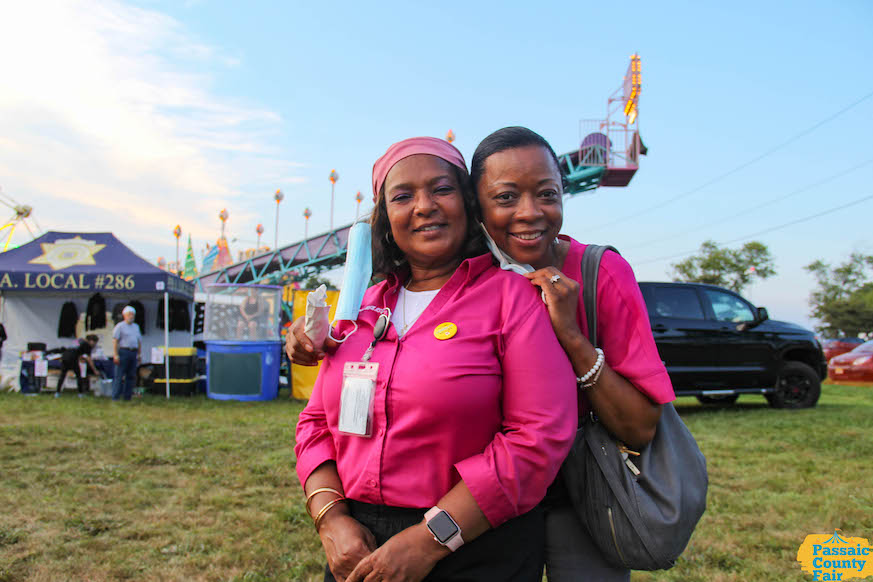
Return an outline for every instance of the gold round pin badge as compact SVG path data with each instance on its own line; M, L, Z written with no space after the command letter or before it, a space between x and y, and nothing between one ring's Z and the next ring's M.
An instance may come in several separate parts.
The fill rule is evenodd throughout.
M438 325L434 330L434 337L439 340L444 340L449 339L455 336L458 330L457 325L451 322L446 322Z

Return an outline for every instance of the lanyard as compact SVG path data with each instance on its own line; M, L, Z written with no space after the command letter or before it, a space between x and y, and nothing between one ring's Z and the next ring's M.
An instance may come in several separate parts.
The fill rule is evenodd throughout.
M374 326L373 333L374 339L370 344L362 358L362 362L367 362L369 361L378 342L383 339L387 335L388 327L390 320L390 316L385 314L380 314Z

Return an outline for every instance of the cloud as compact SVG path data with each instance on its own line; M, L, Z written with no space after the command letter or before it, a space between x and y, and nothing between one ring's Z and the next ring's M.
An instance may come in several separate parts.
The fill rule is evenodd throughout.
M277 113L221 96L211 90L209 70L222 70L239 65L239 60L193 38L178 21L164 14L115 2L57 2L13 2L4 7L0 28L0 183L16 201L32 205L37 219L44 230L110 230L152 259L173 245L169 232L177 222L186 222L185 231L202 240L216 238L217 212L226 206L239 222L255 220L244 199L247 187L301 180L292 173L299 165L284 159L269 143L283 120Z

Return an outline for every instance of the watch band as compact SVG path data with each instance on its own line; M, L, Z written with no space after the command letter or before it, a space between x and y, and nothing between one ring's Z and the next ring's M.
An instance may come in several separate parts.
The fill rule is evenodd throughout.
M446 547L451 551L454 552L465 543L462 537L460 527L448 513L436 506L434 506L426 512L424 517L427 525L432 534L435 541ZM436 535L433 535L433 531L430 527L429 522L443 512L449 520L454 524L457 529L456 533L451 536L446 542L441 542Z

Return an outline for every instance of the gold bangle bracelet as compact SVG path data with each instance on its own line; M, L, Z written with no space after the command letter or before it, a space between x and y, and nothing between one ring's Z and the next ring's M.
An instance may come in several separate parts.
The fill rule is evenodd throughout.
M306 502L306 512L312 517L310 507L312 501L317 494L325 492L330 492L335 494L342 499L344 496L342 493L335 489L328 487L324 487L313 490L307 497Z
M593 378L592 378L590 382L586 383L581 386L583 390L589 390L595 387L599 381L601 375L606 364L603 364L597 371Z
M347 501L345 497L335 499L329 502L321 509L317 515L314 520L314 527L318 533L320 522L329 510L339 503Z

